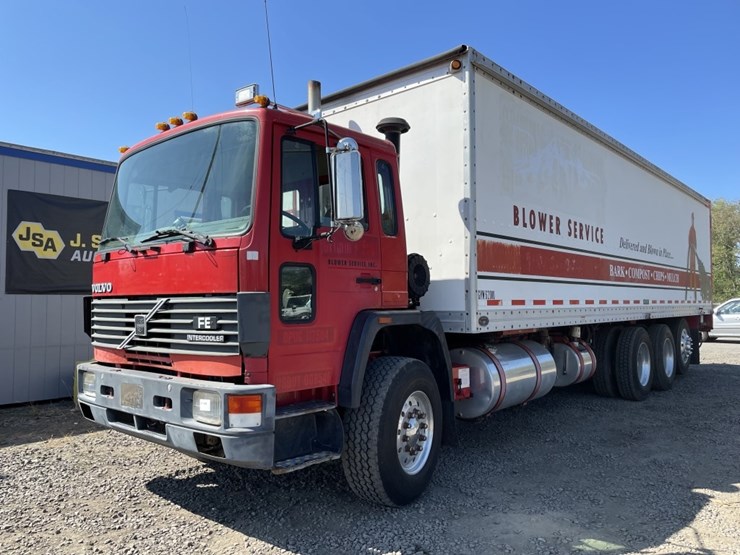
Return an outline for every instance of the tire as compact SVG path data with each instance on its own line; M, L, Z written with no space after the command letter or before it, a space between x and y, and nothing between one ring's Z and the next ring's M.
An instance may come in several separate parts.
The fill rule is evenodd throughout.
M695 346L692 340L691 333L685 319L681 318L672 321L669 326L674 339L676 351L676 368L677 374L684 374L688 372L691 359L691 354Z
M690 329L690 334L692 342L692 350L689 362L690 365L700 365L700 338L698 329Z
M636 325L622 329L617 344L615 373L619 392L624 399L638 401L644 400L649 394L653 381L651 341L647 331L642 327Z
M347 410L344 417L345 445L342 462L345 477L354 493L365 500L389 506L401 506L412 502L422 494L431 480L439 454L442 436L442 406L437 384L428 366L419 360L399 357L381 357L369 363L364 378L360 408Z
M606 397L615 397L619 396L619 392L615 374L615 366L616 346L621 330L619 326L611 326L601 330L597 335L594 347L594 351L596 359L596 370L593 379L594 389L598 395Z
M430 284L430 271L427 262L423 256L416 253L408 254L407 260L408 278L408 293L411 301L414 305L418 305L420 300L428 291Z
M652 363L653 375L653 390L666 391L672 388L676 375L676 351L674 338L668 326L664 324L655 324L648 329L653 353Z

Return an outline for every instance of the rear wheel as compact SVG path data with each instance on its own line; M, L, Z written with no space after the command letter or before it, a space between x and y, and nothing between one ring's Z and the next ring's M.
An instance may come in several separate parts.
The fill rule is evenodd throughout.
M616 346L622 328L615 326L610 327L600 330L596 338L594 349L596 360L596 370L593 379L594 388L597 394L606 397L616 397L619 395L614 368L615 364Z
M648 329L653 353L652 365L653 369L653 389L663 391L671 389L676 375L676 351L674 339L669 327L663 324L655 324Z
M691 355L695 346L687 323L685 319L681 318L673 321L669 326L674 339L676 352L676 370L678 374L685 374L689 369L691 359Z
M365 375L360 407L346 411L344 421L346 442L342 462L345 475L352 490L359 496L369 501L391 506L401 506L409 503L421 495L430 481L439 456L442 428L442 406L436 382L428 366L419 360L399 357L381 357L369 363Z
M629 400L642 401L649 395L653 379L651 342L647 331L638 325L622 329L617 344L617 349L615 373L619 392L622 397Z

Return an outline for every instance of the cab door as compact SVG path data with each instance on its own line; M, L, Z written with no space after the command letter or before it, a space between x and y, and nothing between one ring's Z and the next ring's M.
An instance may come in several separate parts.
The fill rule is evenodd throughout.
M393 162L393 157L375 157L373 165L375 186L378 199L377 211L382 261L382 304L384 308L404 308L408 306L407 261L407 254L402 209L400 202L400 190L398 186L397 164Z
M317 126L291 131L287 127L276 124L274 139L273 185L270 254L270 283L272 311L271 341L269 357L269 381L277 387L278 403L294 402L306 398L324 397L331 401L338 380L350 327L359 310L380 307L380 256L378 232L369 227L359 241L349 241L340 230L331 235L331 193L323 130Z

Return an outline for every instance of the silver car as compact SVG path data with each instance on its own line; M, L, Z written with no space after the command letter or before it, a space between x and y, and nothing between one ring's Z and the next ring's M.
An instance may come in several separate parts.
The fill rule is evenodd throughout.
M719 305L714 309L713 320L713 330L708 333L708 339L711 340L722 337L732 337L740 339L740 298L733 298Z

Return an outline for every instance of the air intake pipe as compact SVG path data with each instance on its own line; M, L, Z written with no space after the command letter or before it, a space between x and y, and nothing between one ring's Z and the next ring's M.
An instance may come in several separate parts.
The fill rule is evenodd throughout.
M410 126L407 121L402 118L392 117L382 119L376 126L376 130L384 135L386 139L390 141L395 147L398 156L400 153L400 136L410 130Z

